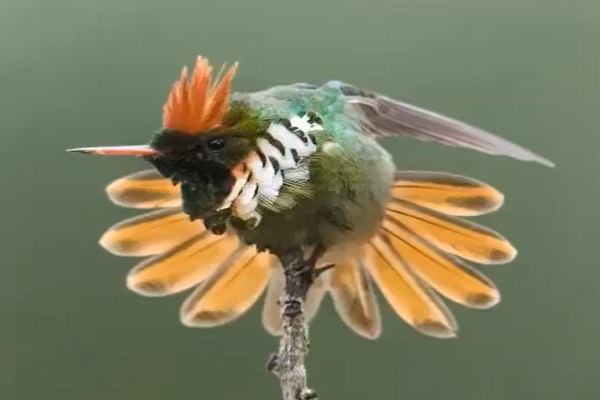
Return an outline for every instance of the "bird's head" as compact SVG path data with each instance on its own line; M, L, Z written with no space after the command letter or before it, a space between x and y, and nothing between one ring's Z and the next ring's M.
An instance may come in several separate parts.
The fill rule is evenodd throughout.
M103 155L120 155L141 157L151 163L161 174L175 183L180 184L185 211L193 218L203 218L205 214L214 211L227 197L231 191L239 173L238 169L256 147L256 139L265 128L264 123L245 104L230 104L230 87L237 68L236 63L214 82L211 82L212 67L206 59L199 57L190 77L184 66L179 80L175 82L163 107L162 129L156 133L149 144L136 146L118 146L88 147L68 150L72 152Z

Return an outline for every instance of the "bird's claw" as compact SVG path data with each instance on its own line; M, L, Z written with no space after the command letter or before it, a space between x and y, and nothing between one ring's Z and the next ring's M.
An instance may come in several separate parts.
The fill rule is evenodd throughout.
M308 388L304 388L306 389L301 390L297 395L298 400L318 400L318 397L317 393L313 390Z
M329 264L322 267L316 268L311 263L307 261L301 268L293 272L293 276L299 276L306 273L310 273L313 281L320 277L323 273L329 270L335 266L335 264Z
M271 353L266 363L266 367L267 371L274 371L278 364L278 355L275 353Z
M329 264L322 267L313 269L313 275L314 279L316 279L322 274L327 271L331 269L336 265L334 264Z

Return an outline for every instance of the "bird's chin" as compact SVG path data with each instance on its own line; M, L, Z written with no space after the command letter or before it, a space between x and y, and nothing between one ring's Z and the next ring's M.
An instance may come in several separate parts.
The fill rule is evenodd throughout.
M229 194L235 180L228 169L223 165L212 162L198 161L193 164L182 165L182 163L165 159L153 158L147 160L154 166L161 175L170 180L176 185L180 186L182 202L182 209L192 220L205 219L216 213Z

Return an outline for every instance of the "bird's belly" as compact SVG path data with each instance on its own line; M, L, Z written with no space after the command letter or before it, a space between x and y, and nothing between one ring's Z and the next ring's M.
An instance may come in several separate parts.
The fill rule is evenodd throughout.
M390 193L390 188L393 183L395 167L390 155L375 142L362 136L357 136L353 147L347 144L340 156L333 153L324 153L313 162L310 167L311 174L310 181L313 193L311 198L300 198L292 208L281 212L273 211L264 212L259 224L252 229L239 230L239 235L246 243L256 245L259 250L268 250L276 254L298 249L320 246L328 251L343 248L359 247L373 236L380 225Z
M308 248L318 245L330 251L354 248L366 242L378 229L384 214L384 207L388 197L384 198L377 194L368 192L359 194L358 198L346 198L334 197L300 201L293 209L282 212L268 212L264 214L260 224L253 229L238 230L239 235L247 244L256 245L259 250L268 250L276 254L300 248Z

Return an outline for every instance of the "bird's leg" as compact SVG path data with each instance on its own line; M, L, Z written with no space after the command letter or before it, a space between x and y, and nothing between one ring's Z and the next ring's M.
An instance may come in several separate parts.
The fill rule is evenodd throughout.
M335 266L335 264L328 264L326 265L318 268L314 268L313 273L314 279L318 278L321 274L329 270Z
M319 258L325 253L325 248L320 245L316 245L310 257L306 260L302 268L295 273L301 274L304 273L309 273L312 275L312 279L311 284L323 273L330 269L334 267L334 264L329 264L319 268L315 268Z
M285 294L282 304L282 312L283 316L293 317L302 312L301 308L302 304L306 298L307 293L314 280L314 276L315 266L318 255L315 255L316 251L314 251L310 258L305 261L302 250L298 250L293 252L289 252L280 256L280 260L284 269L284 274L286 279Z
M285 281L285 294L281 300L282 328L283 333L279 345L278 353L271 356L266 367L279 378L284 400L309 400L318 398L316 393L307 387L307 376L304 361L308 353L309 342L308 337L308 326L304 313L304 305L309 288L316 278L315 267L317 260L323 252L317 247L309 259L305 260L301 248L278 255L284 269Z

